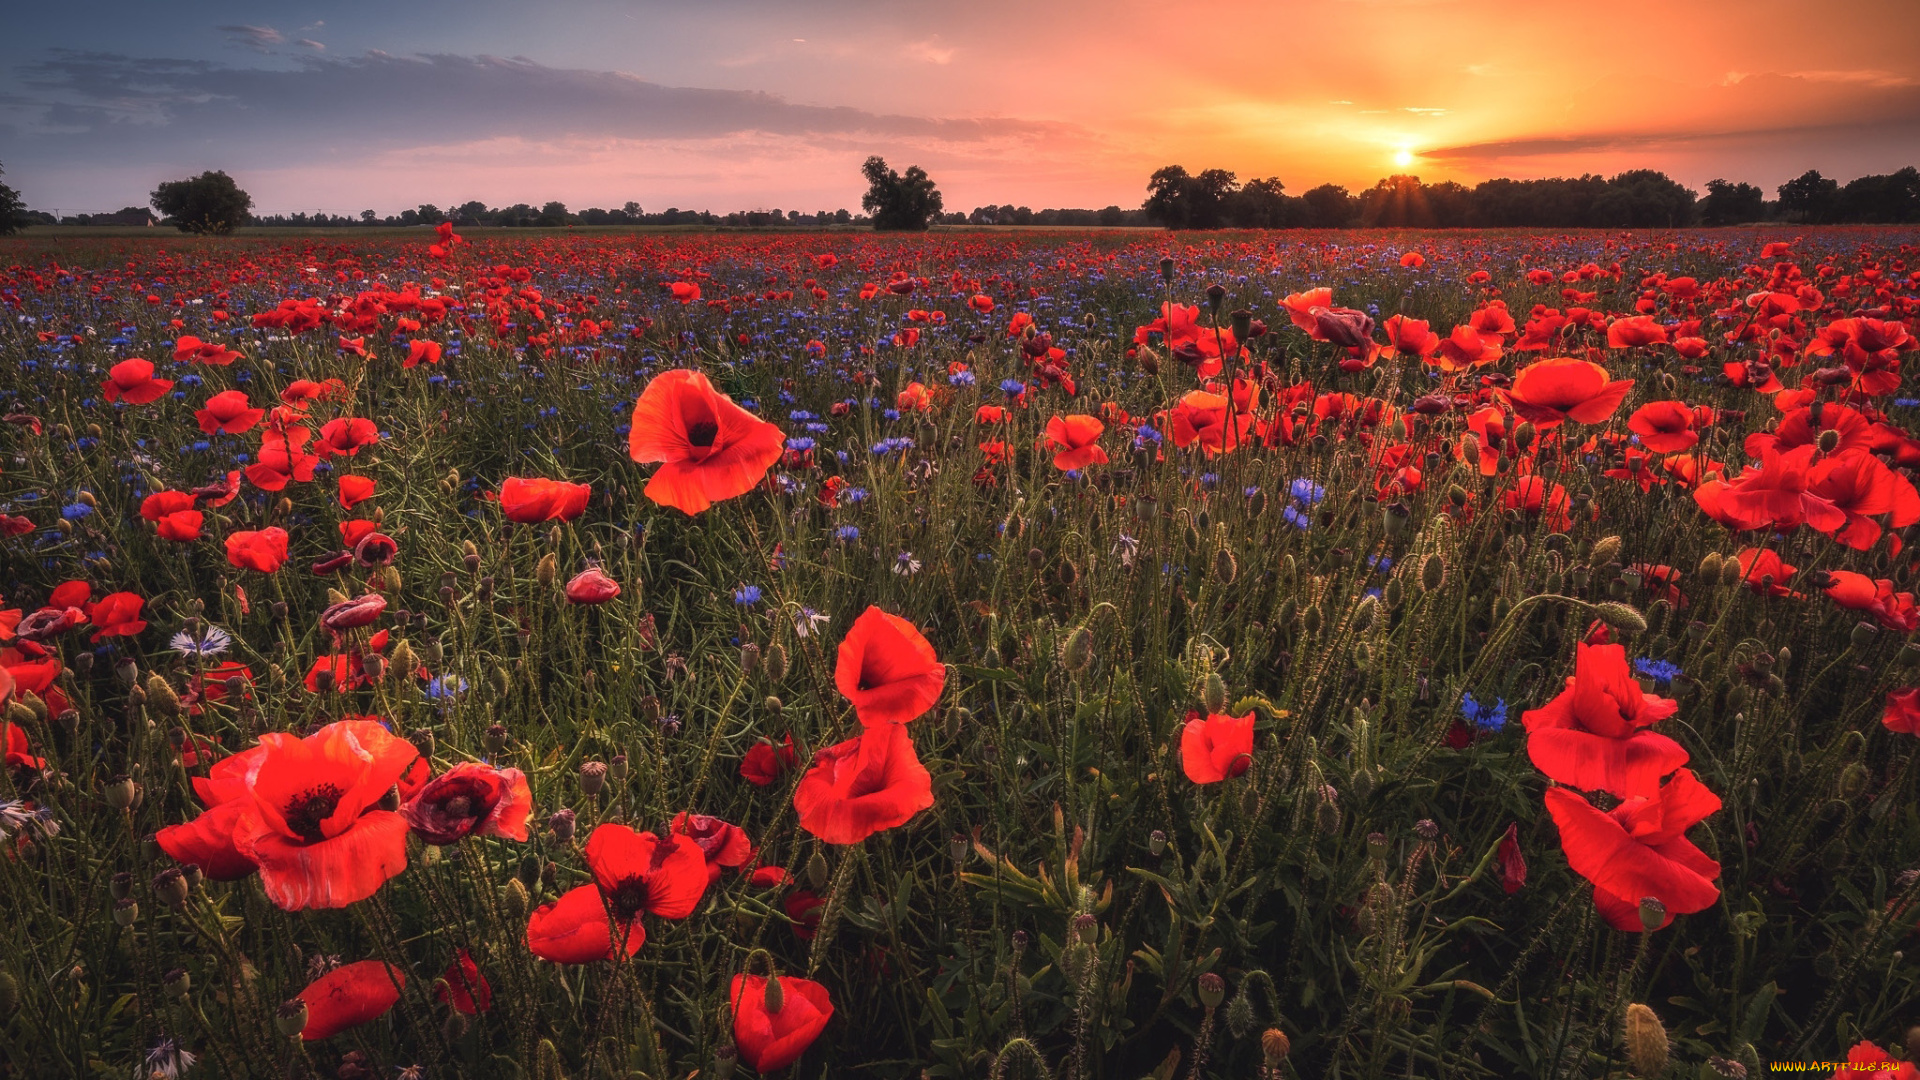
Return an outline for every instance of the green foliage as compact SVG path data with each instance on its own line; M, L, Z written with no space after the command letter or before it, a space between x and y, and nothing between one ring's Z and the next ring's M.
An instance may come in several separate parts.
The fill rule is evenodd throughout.
M861 167L870 187L862 199L862 208L872 216L873 226L877 231L924 231L943 209L942 196L921 166L910 166L904 175L889 168L882 158L871 155Z
M248 221L253 199L223 171L207 171L197 177L161 183L151 195L151 205L183 232L199 234L224 235Z

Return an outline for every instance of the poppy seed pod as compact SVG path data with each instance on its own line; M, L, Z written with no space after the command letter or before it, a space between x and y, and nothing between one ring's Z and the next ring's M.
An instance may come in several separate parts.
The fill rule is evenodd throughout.
M319 622L322 628L337 633L343 631L367 626L376 621L386 608L387 602L384 597L376 593L368 593L352 599L334 603L322 612Z
M303 1033L307 1025L309 1014L308 1004L303 999L295 998L285 1002L277 1009L275 1017L275 1027L280 1034L289 1038L297 1038Z
M115 902L112 912L113 920L118 927L128 927L137 922L139 917L138 902L131 898L124 898Z
M1231 329L1236 341L1244 342L1252 336L1251 331L1252 317L1251 312L1245 309L1236 309L1229 314Z
M104 800L110 808L117 810L125 810L134 805L137 793L137 786L131 777L121 774L113 777L106 786L104 793Z
M1269 1028L1261 1035L1261 1046L1264 1063L1267 1068L1277 1070L1290 1054L1290 1040L1284 1032L1277 1028Z
M182 1000L188 995L191 989L191 976L184 968L176 968L167 972L162 979L163 989L169 998L176 1000Z
M597 761L589 761L580 765L578 773L582 791L589 797L596 797L604 790L608 769L605 763Z
M1158 857L1164 854L1168 843L1168 838L1162 830L1155 829L1151 832L1148 839L1149 851L1151 855Z
M1197 980L1198 995L1204 1007L1209 1010L1216 1008L1223 1002L1226 988L1224 979L1215 972L1204 972Z
M177 909L184 905L190 894L190 886L184 874L178 868L169 868L160 872L152 881L152 888L156 896L173 908Z
M1175 260L1169 257L1162 259L1160 263L1160 270L1163 281L1169 284L1173 281L1175 272Z
M547 823L548 830L552 833L557 841L564 844L570 842L574 837L576 825L576 812L568 808L561 808L549 815Z

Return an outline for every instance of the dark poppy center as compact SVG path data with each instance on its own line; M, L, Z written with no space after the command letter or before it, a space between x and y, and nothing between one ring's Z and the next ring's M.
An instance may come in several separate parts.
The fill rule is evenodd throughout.
M447 800L443 807L447 816L453 818L472 818L472 802L466 795L457 795Z
M693 446L705 448L711 447L717 438L718 430L717 422L709 420L703 420L689 424L687 430L689 442Z
M334 813L344 792L332 784L322 784L295 797L282 812L288 827L297 835L312 844L325 839L321 824Z
M644 880L637 878L628 878L622 880L608 896L608 903L616 919L622 923L630 922L644 913L647 903L647 890Z

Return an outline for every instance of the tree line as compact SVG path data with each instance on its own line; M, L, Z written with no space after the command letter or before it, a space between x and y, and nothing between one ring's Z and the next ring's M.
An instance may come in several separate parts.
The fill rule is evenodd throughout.
M1843 186L1813 170L1777 187L1774 200L1753 184L1711 179L1702 195L1656 170L1631 170L1606 178L1597 175L1529 180L1491 179L1470 187L1450 180L1427 185L1414 175L1395 174L1356 194L1337 184L1324 184L1292 197L1277 176L1239 183L1234 172L1211 168L1194 175L1174 164L1152 173L1143 209L1149 222L1169 228L1528 227L1562 228L1715 226L1774 221L1811 224L1920 222L1920 170L1910 166L1890 174L1859 177Z

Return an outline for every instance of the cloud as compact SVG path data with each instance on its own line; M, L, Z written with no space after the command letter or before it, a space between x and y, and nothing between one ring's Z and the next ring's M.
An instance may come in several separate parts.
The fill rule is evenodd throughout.
M909 43L906 49L907 54L916 59L939 65L951 64L957 53L957 48L937 46L932 39Z
M326 47L323 43L307 38L301 38L295 43L301 46L312 49L316 51L324 51Z
M274 28L240 24L219 26L215 28L225 34L231 42L262 52L269 52L271 46L286 43L286 37Z

